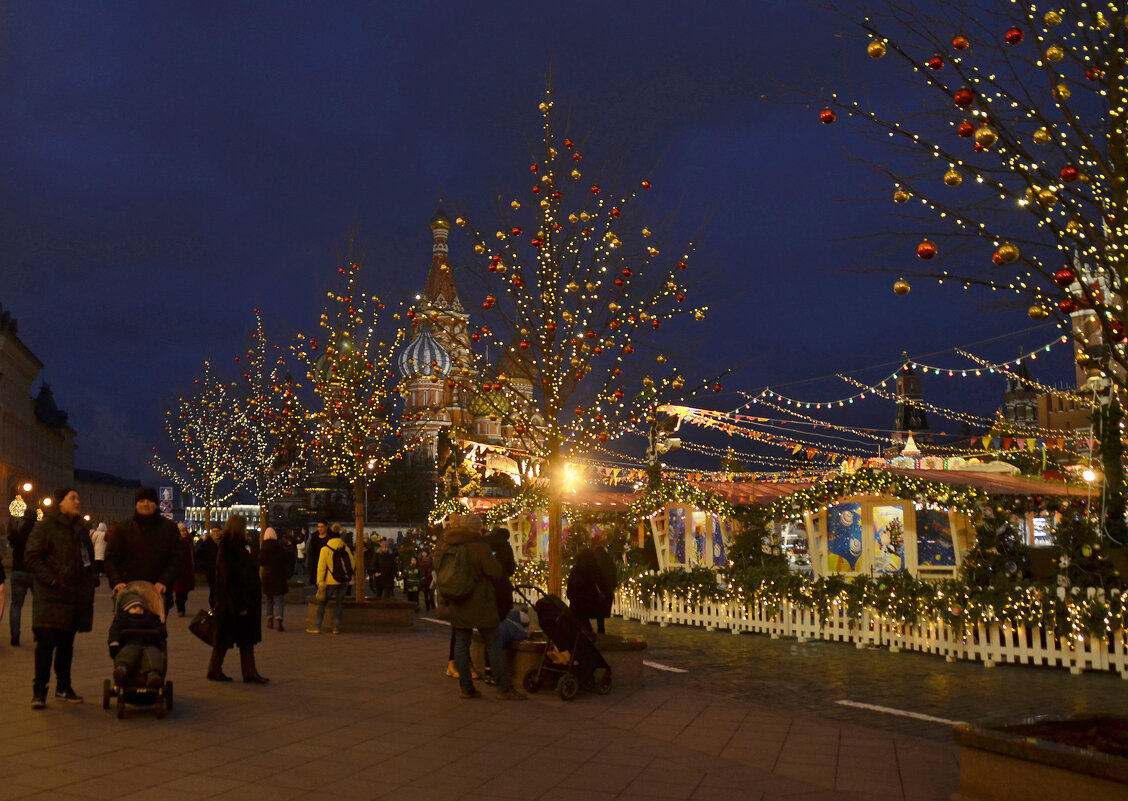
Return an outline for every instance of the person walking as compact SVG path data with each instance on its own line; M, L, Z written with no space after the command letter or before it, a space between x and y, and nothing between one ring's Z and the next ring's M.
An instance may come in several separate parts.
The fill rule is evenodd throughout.
M63 487L53 493L54 502L30 533L24 555L25 566L34 576L32 628L36 641L32 709L43 709L46 705L46 695L53 660L56 679L55 698L70 703L83 703L83 698L74 691L71 680L75 633L92 630L95 573L93 546L81 520L81 504L79 494L73 488Z
M26 566L25 561L26 545L30 534L36 523L36 509L29 505L25 510L18 526L9 536L9 542L12 552L11 591L9 619L10 645L17 648L20 644L23 605L28 592L33 592L33 575Z
M425 548L421 550L418 562L421 573L421 585L424 601L425 611L429 612L435 609L435 598L433 582L434 562L429 549Z
M443 534L443 543L438 557L437 588L450 605L450 621L454 635L454 660L459 677L460 697L466 699L482 697L471 677L469 652L473 631L476 627L482 635L498 687L497 698L501 700L524 700L527 696L511 685L505 657L501 650L498 633L499 619L494 584L505 581L504 571L492 554L489 545L483 537L481 516L475 515L451 515Z
M139 580L153 583L164 598L166 613L172 606L172 586L181 571L182 547L177 527L169 520L157 513L158 499L156 490L150 487L139 489L135 495L135 514L117 524L108 543L105 556L106 573L115 596L129 582Z
M266 684L269 680L259 674L255 660L254 646L261 641L262 590L257 565L248 548L246 518L235 513L228 520L222 532L216 569L216 638L206 676L211 681L232 681L221 669L227 651L234 646L239 647L241 671L244 683Z
M105 522L100 522L90 533L93 546L96 572L96 586L100 586L100 577L104 572L104 563L108 532Z
M209 589L208 603L210 608L214 610L215 604L216 580L216 567L219 549L219 542L222 536L222 529L217 526L212 526L209 535L204 537L197 549L195 556L195 564L202 566Z
M306 552L308 583L312 585L318 585L317 576L319 567L320 551L332 537L327 520L322 519L317 522L316 531L309 538Z
M588 631L592 629L590 620L594 618L597 622L597 633L605 633L605 618L609 617L618 581L617 569L605 546L605 538L602 532L597 532L591 536L591 546L579 554L568 580L566 591L570 607Z
M377 590L377 598L392 599L394 595L395 580L397 575L396 559L390 548L388 541L382 539L375 555Z
M349 547L339 535L327 541L321 548L316 575L318 606L315 625L306 629L306 633L319 634L323 626L326 609L331 597L335 601L334 622L331 634L339 634L343 618L344 601L356 568L356 559ZM346 569L346 564L352 567Z
M419 611L418 600L422 577L422 573L418 563L417 557L412 556L408 565L403 571L404 590L408 601L414 605L417 612Z
M180 571L172 586L176 608L180 617L185 617L188 594L195 586L195 568L192 537L185 524L181 523L178 527L180 539L179 543L181 547Z
M274 528L268 527L264 532L264 539L259 554L259 563L261 570L263 594L266 598L267 627L282 632L284 631L284 612L285 596L289 588L288 580L294 564L292 553L284 542L280 541Z

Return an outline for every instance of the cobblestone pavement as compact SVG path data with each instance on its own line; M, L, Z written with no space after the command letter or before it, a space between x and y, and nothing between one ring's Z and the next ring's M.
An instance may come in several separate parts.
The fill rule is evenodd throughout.
M690 672L682 674L650 669L646 673L647 687L686 687L787 710L950 743L951 726L840 705L842 699L936 717L979 724L1008 721L1036 715L1071 715L1105 713L1128 715L1128 684L1116 675L1087 673L1073 676L1067 670L1007 665L985 668L980 662L947 662L941 657L911 652L890 653L885 649L858 649L849 644L825 641L800 642L789 638L773 640L766 635L740 635L685 626L661 627L616 619L608 622L608 632L641 637L648 642L646 660Z

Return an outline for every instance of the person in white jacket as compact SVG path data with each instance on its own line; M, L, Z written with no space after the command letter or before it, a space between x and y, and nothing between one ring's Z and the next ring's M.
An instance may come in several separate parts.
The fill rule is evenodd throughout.
M105 522L100 522L90 533L91 540L93 544L94 552L94 558L96 570L96 586L100 586L100 577L104 572L104 563L107 540L107 527Z

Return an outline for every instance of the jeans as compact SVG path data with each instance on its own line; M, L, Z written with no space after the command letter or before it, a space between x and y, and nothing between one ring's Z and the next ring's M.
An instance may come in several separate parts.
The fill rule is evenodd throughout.
M71 669L73 654L75 631L44 628L34 629L36 643L34 659L35 667L34 689L38 693L45 693L49 682L51 666L53 657L56 679L56 690L63 692L71 689Z
M498 627L478 628L484 640L492 671L497 683L498 692L503 692L510 689L510 680L507 669L507 664L498 633ZM459 674L459 681L462 692L467 693L472 692L474 688L470 667L470 647L473 630L464 628L454 628L454 661Z
M335 597L336 601L336 605L334 615L334 628L339 629L342 623L344 602L347 591L351 585L343 584L330 584L326 586L326 600L319 603L316 621L316 628L320 629L323 624L327 605L331 599Z
M10 635L14 640L20 636L22 613L22 609L26 594L33 591L33 574L27 571L13 571L11 575L10 588L11 592L10 607Z
M266 601L265 605L267 617L274 618L279 621L283 621L284 611L284 595L265 595Z

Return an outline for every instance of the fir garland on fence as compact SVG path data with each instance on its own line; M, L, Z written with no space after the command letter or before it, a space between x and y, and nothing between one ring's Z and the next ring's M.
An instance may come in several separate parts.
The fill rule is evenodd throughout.
M804 511L813 511L847 497L859 495L889 496L925 505L934 505L970 514L989 501L989 494L973 487L953 486L882 471L864 469L852 474L836 474L805 489L780 498L772 504L772 512L777 519L788 520L798 519Z

